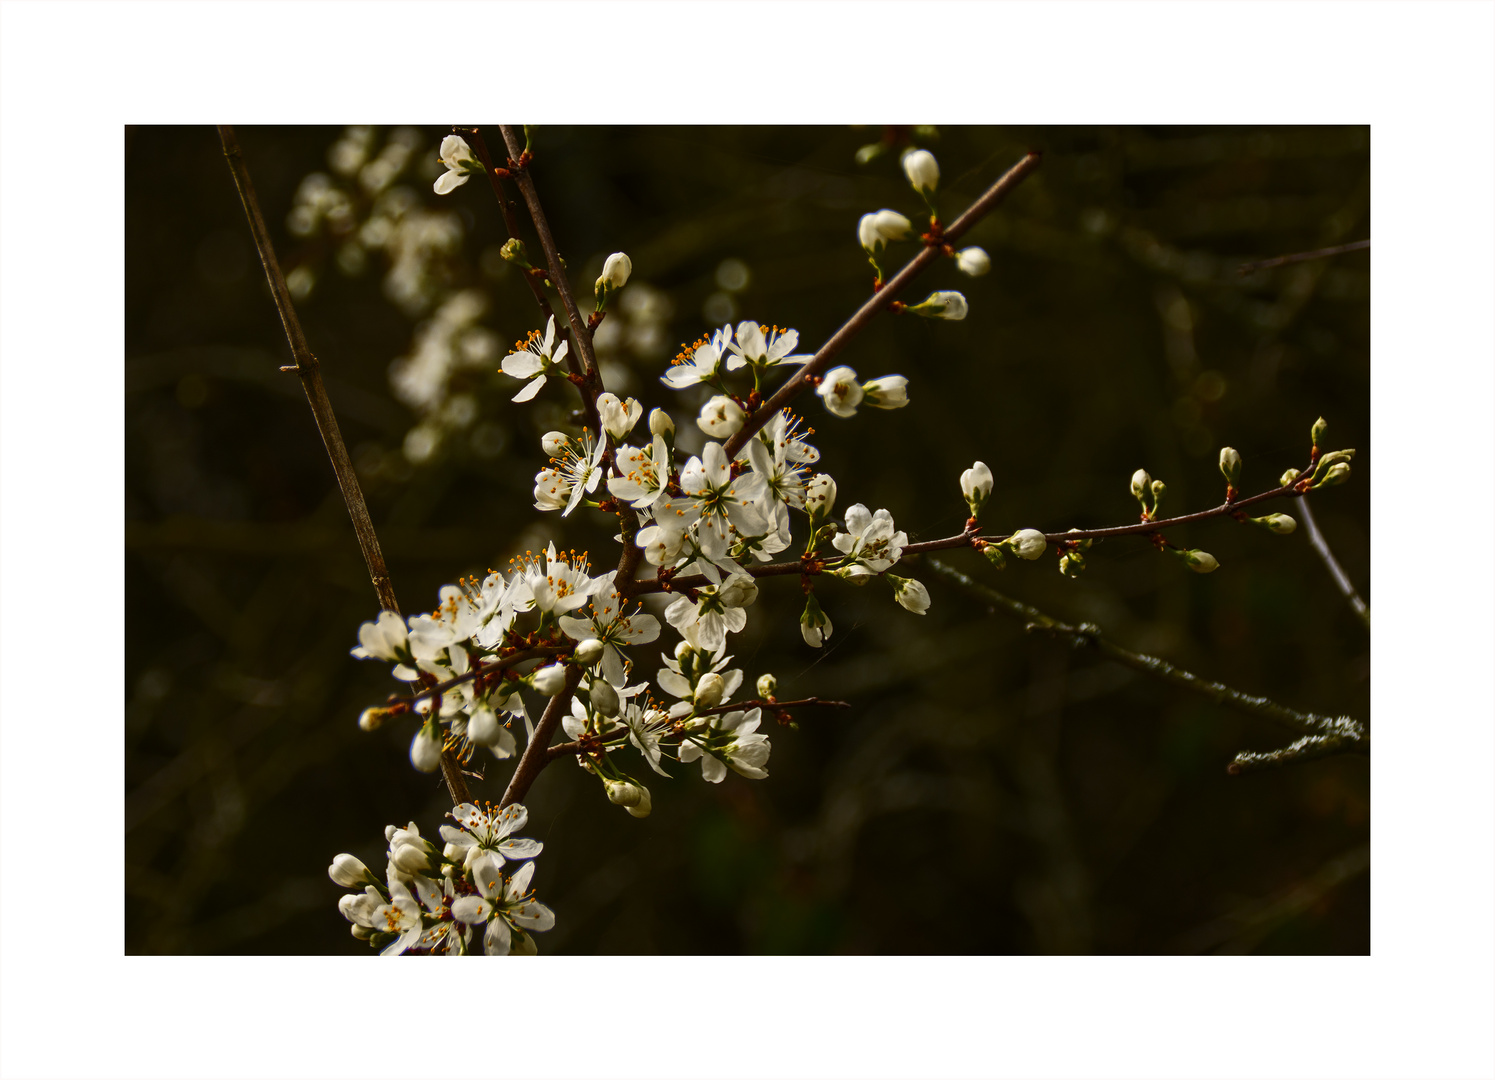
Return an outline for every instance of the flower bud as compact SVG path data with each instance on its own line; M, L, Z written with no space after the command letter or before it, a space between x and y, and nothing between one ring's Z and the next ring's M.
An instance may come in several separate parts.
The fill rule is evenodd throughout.
M991 264L989 256L982 248L974 246L963 249L957 253L956 259L957 270L971 277L979 277L989 272Z
M597 638L587 638L579 643L576 648L574 654L576 661L585 666L589 666L597 662L602 656L605 650L605 644Z
M447 843L443 848L442 856L444 861L450 863L461 863L465 858L467 849L452 843Z
M849 366L839 366L826 373L816 391L822 398L828 411L837 416L847 418L853 416L864 395L863 389L857 380L857 373Z
M809 646L818 648L831 636L833 629L832 623L819 604L816 596L812 593L807 596L807 603L800 621L802 636Z
M1333 465L1317 479L1310 490L1315 490L1326 487L1336 486L1345 482L1349 479L1351 468L1348 463L1342 461Z
M869 254L876 254L891 241L907 239L914 233L909 219L893 210L885 209L874 213L865 214L859 221L858 234L860 243Z
M922 303L905 308L907 313L929 318L935 318L953 321L963 320L968 314L968 304L963 295L955 291L940 291L932 294Z
M1047 542L1043 533L1033 529L1023 529L1015 533L1003 542L1016 556L1028 560L1033 560L1039 558L1046 548Z
M604 679L594 678L590 684L589 692L591 704L597 712L604 716L610 717L617 716L620 708L620 699L615 688Z
M837 495L837 485L829 474L821 473L815 475L806 486L804 499L805 507L813 522L823 521L832 514Z
M674 651L674 656L677 662L684 662L695 652L695 648L688 640L682 639L677 645Z
M865 404L870 406L885 409L901 408L909 403L906 389L908 380L899 374L877 378L862 385Z
M533 269L527 257L527 251L522 241L516 238L512 238L504 243L500 250L501 257L506 261L512 262L524 269Z
M1231 487L1239 486L1240 475L1242 463L1241 456L1234 448L1226 447L1220 450L1219 467L1222 474Z
M921 615L927 612L930 605L930 598L926 588L921 582L915 579L897 577L893 575L885 575L895 588L895 601L908 611Z
M622 781L606 780L605 787L608 799L616 805L627 806L637 805L642 800L644 788L629 781Z
M336 856L328 870L329 876L336 884L349 888L361 887L376 882L376 880L363 862L350 854L344 853Z
M601 276L597 280L597 288L605 288L610 291L622 288L627 282L631 274L632 266L630 257L620 251L609 256L605 262Z
M1077 552L1070 552L1061 556L1059 560L1059 569L1062 575L1075 579L1085 567L1083 557Z
M395 709L384 707L372 707L364 710L360 715L358 725L363 731L371 732L380 728L387 718L397 713Z
M542 438L542 449L547 456L553 459L561 456L564 451L570 446L571 441L570 437L559 431L552 431L545 434Z
M1210 554L1201 550L1194 549L1182 552L1182 557L1187 566L1194 572L1202 574L1210 573L1219 568L1218 561Z
M639 786L640 798L636 803L625 807L628 813L632 816L640 819L648 817L652 810L652 799L647 788Z
M771 674L765 673L759 677L756 684L757 693L760 699L770 699L775 696L777 689L777 679Z
M649 418L649 426L651 434L668 438L672 437L675 431L675 424L666 411L661 408L656 408L651 411Z
M991 564L998 569L1004 569L1007 561L1005 555L999 546L994 543L987 543L981 548L982 552Z
M406 874L423 874L432 869L429 852L425 843L416 841L409 841L392 846L389 859L396 869Z
M1151 484L1152 502L1152 509L1155 517L1161 512L1161 507L1162 501L1166 493L1166 485L1161 480L1153 480Z
M1327 428L1327 422L1321 417L1316 420L1311 429L1311 438L1313 447L1318 447L1319 443Z
M1279 481L1281 487L1286 487L1291 486L1300 476L1300 471L1295 468L1288 468L1282 475Z
M1151 476L1143 469L1139 468L1133 475L1131 482L1131 492L1136 499L1145 506L1146 495L1150 488Z
M552 697L560 693L564 688L567 678L566 667L560 663L555 663L533 672L531 685L539 693L548 697Z
M716 439L728 439L742 428L745 417L743 411L737 403L725 395L718 395L711 398L702 408L697 420L698 427L709 436Z
M960 479L961 489L970 509L971 517L976 517L993 489L994 479L989 467L980 461L976 461L972 467L962 472Z
M701 677L696 686L693 698L695 706L699 709L712 708L721 703L725 688L725 683L721 675L715 672L709 672Z
M484 746L491 746L501 738L500 733L503 729L495 711L484 703L474 708L469 716L467 728L467 736L471 741Z
M1280 513L1275 513L1261 517L1249 519L1254 523L1280 535L1288 535L1294 532L1297 526L1295 519L1288 515Z
M938 185L940 174L938 165L934 156L928 150L914 150L904 155L902 162L905 173L915 191L926 196L934 192Z
M424 723L412 741L410 749L410 759L416 769L423 772L434 772L439 766L442 753L443 741L439 725L433 717Z

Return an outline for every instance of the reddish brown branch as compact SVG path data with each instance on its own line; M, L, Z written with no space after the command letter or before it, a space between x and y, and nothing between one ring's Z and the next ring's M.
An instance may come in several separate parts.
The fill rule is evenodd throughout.
M582 675L581 667L569 667L564 688L550 700L520 760L500 802L501 808L521 801L539 774L551 762L547 747L563 716L569 709L571 699Z

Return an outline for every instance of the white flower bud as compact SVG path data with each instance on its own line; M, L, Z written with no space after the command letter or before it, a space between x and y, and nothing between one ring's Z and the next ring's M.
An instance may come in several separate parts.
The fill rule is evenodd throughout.
M756 686L758 696L763 699L769 699L775 696L777 688L777 679L771 674L765 673L758 678Z
M925 301L905 309L907 313L914 314L929 318L936 318L952 321L958 321L966 318L969 308L963 294L955 291L939 291L930 295Z
M964 249L957 253L956 260L957 270L971 277L979 277L989 272L991 264L988 254L981 247L973 246Z
M994 479L989 467L980 461L976 461L972 467L962 472L960 479L961 489L971 511L971 516L976 517L992 491L994 484Z
M1295 468L1289 468L1281 476L1279 482L1280 486L1287 487L1293 484L1300 477L1300 471Z
M688 640L682 639L675 648L674 653L675 659L679 662L683 662L696 651Z
M644 789L640 786L627 781L606 780L605 787L608 799L615 804L627 807L636 805L642 801Z
M336 856L328 869L329 877L337 884L344 887L361 887L375 880L365 864L351 854L344 853Z
M416 769L423 772L434 772L440 765L443 743L440 726L432 719L423 724L412 741L410 749L410 759Z
M804 501L805 507L813 520L821 521L829 517L833 510L837 495L837 485L829 474L821 473L815 475L806 486Z
M865 405L885 409L899 408L908 405L907 386L908 379L900 375L891 375L872 380L862 386Z
M443 846L442 856L444 861L451 863L460 863L465 859L466 849L450 842Z
M905 173L914 189L921 194L933 193L938 185L940 174L938 165L934 156L928 150L913 150L904 155L902 162Z
M673 435L675 431L675 424L666 411L661 408L656 408L651 411L649 418L649 426L651 435L663 436L667 438Z
M885 209L874 213L865 214L859 221L858 235L861 245L871 254L875 254L892 241L906 239L913 235L913 227L908 218L890 209Z
M1222 474L1230 486L1235 487L1239 484L1242 461L1240 454L1234 448L1224 447L1220 452L1219 467Z
M1210 554L1201 550L1195 549L1183 553L1183 557L1186 564L1192 571L1202 574L1210 573L1219 568L1219 562Z
M1144 501L1151 484L1151 477L1145 470L1139 468L1133 475L1131 482L1131 493L1140 502Z
M500 733L503 729L495 711L485 704L476 706L472 711L468 719L467 735L470 740L484 746L491 746L501 738Z
M1043 533L1033 529L1024 529L1017 532L1004 543L1019 557L1028 560L1038 559L1046 549L1046 539Z
M718 395L712 398L703 406L697 421L698 427L710 437L718 439L729 438L742 428L744 420L744 414L740 406L728 396Z
M620 289L626 284L631 274L632 266L630 258L624 253L618 252L609 256L605 262L601 276L597 280L597 287L612 290Z
M420 874L429 871L431 867L429 855L423 843L417 842L406 842L395 845L391 850L389 861L400 871L406 874Z
M857 407L862 401L864 392L857 380L857 374L851 367L839 366L826 373L816 391L822 398L828 411L837 416L847 418L855 415Z
M641 794L637 803L626 806L627 812L632 816L640 819L648 817L652 810L652 800L648 789L641 786L637 788Z
M908 611L921 615L927 612L931 602L926 587L916 579L893 578L890 574L890 580L894 580L896 602Z
M1338 485L1347 481L1351 473L1351 468L1348 463L1341 461L1331 466L1313 486L1313 489Z
M552 431L545 434L542 438L542 449L547 456L553 459L561 456L571 442L570 437L559 431Z
M548 697L554 696L563 690L567 679L566 668L562 663L554 663L533 673L531 686L539 693Z
M620 707L620 700L616 690L604 679L594 679L590 682L590 701L595 710L604 716L612 717L618 715Z
M603 655L605 648L605 644L597 638L587 638L577 645L574 655L576 660L585 666L589 666L597 662Z
M725 684L721 675L715 672L709 672L701 677L696 686L693 698L694 703L698 709L705 709L714 707L720 704L725 690Z
M753 604L758 597L759 587L751 576L738 573L717 589L717 596L727 608L744 608Z
M364 710L360 715L358 725L363 731L370 732L378 729L390 715L393 715L393 710L388 708L372 707Z

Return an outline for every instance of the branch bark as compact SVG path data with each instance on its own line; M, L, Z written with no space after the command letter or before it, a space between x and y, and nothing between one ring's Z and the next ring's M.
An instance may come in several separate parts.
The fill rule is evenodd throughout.
M400 610L371 518L321 377L318 361L309 348L286 285L258 203L257 196L232 125L218 125L224 155L234 177L249 224L295 363L281 371L293 371L299 376L334 471L381 608L400 615ZM457 760L450 751L442 752L442 772L454 806L471 800Z
M570 667L567 672L566 682L562 690L550 700L499 803L502 808L521 801L539 774L552 760L548 749L550 741L580 681L582 673L580 667Z

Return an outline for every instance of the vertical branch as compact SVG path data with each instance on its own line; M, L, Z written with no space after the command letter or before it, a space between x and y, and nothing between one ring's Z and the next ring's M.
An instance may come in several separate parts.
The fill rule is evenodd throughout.
M542 717L529 741L499 805L505 807L522 800L537 776L550 762L549 746L552 737L581 679L582 668L573 666L568 669L564 688L548 702Z
M1359 595L1349 578L1336 559L1318 527L1310 507L1308 498L1304 496L1300 500L1299 506L1306 528L1309 541L1324 562L1336 584L1349 602L1356 615L1369 631L1370 625L1369 606Z
M401 613L367 507L321 377L318 362L311 352L292 303L258 203L257 196L231 125L217 126L225 156L233 174L249 225L296 364L281 368L299 375L351 518L381 609ZM442 770L454 805L471 800L457 761L449 751L442 754Z

